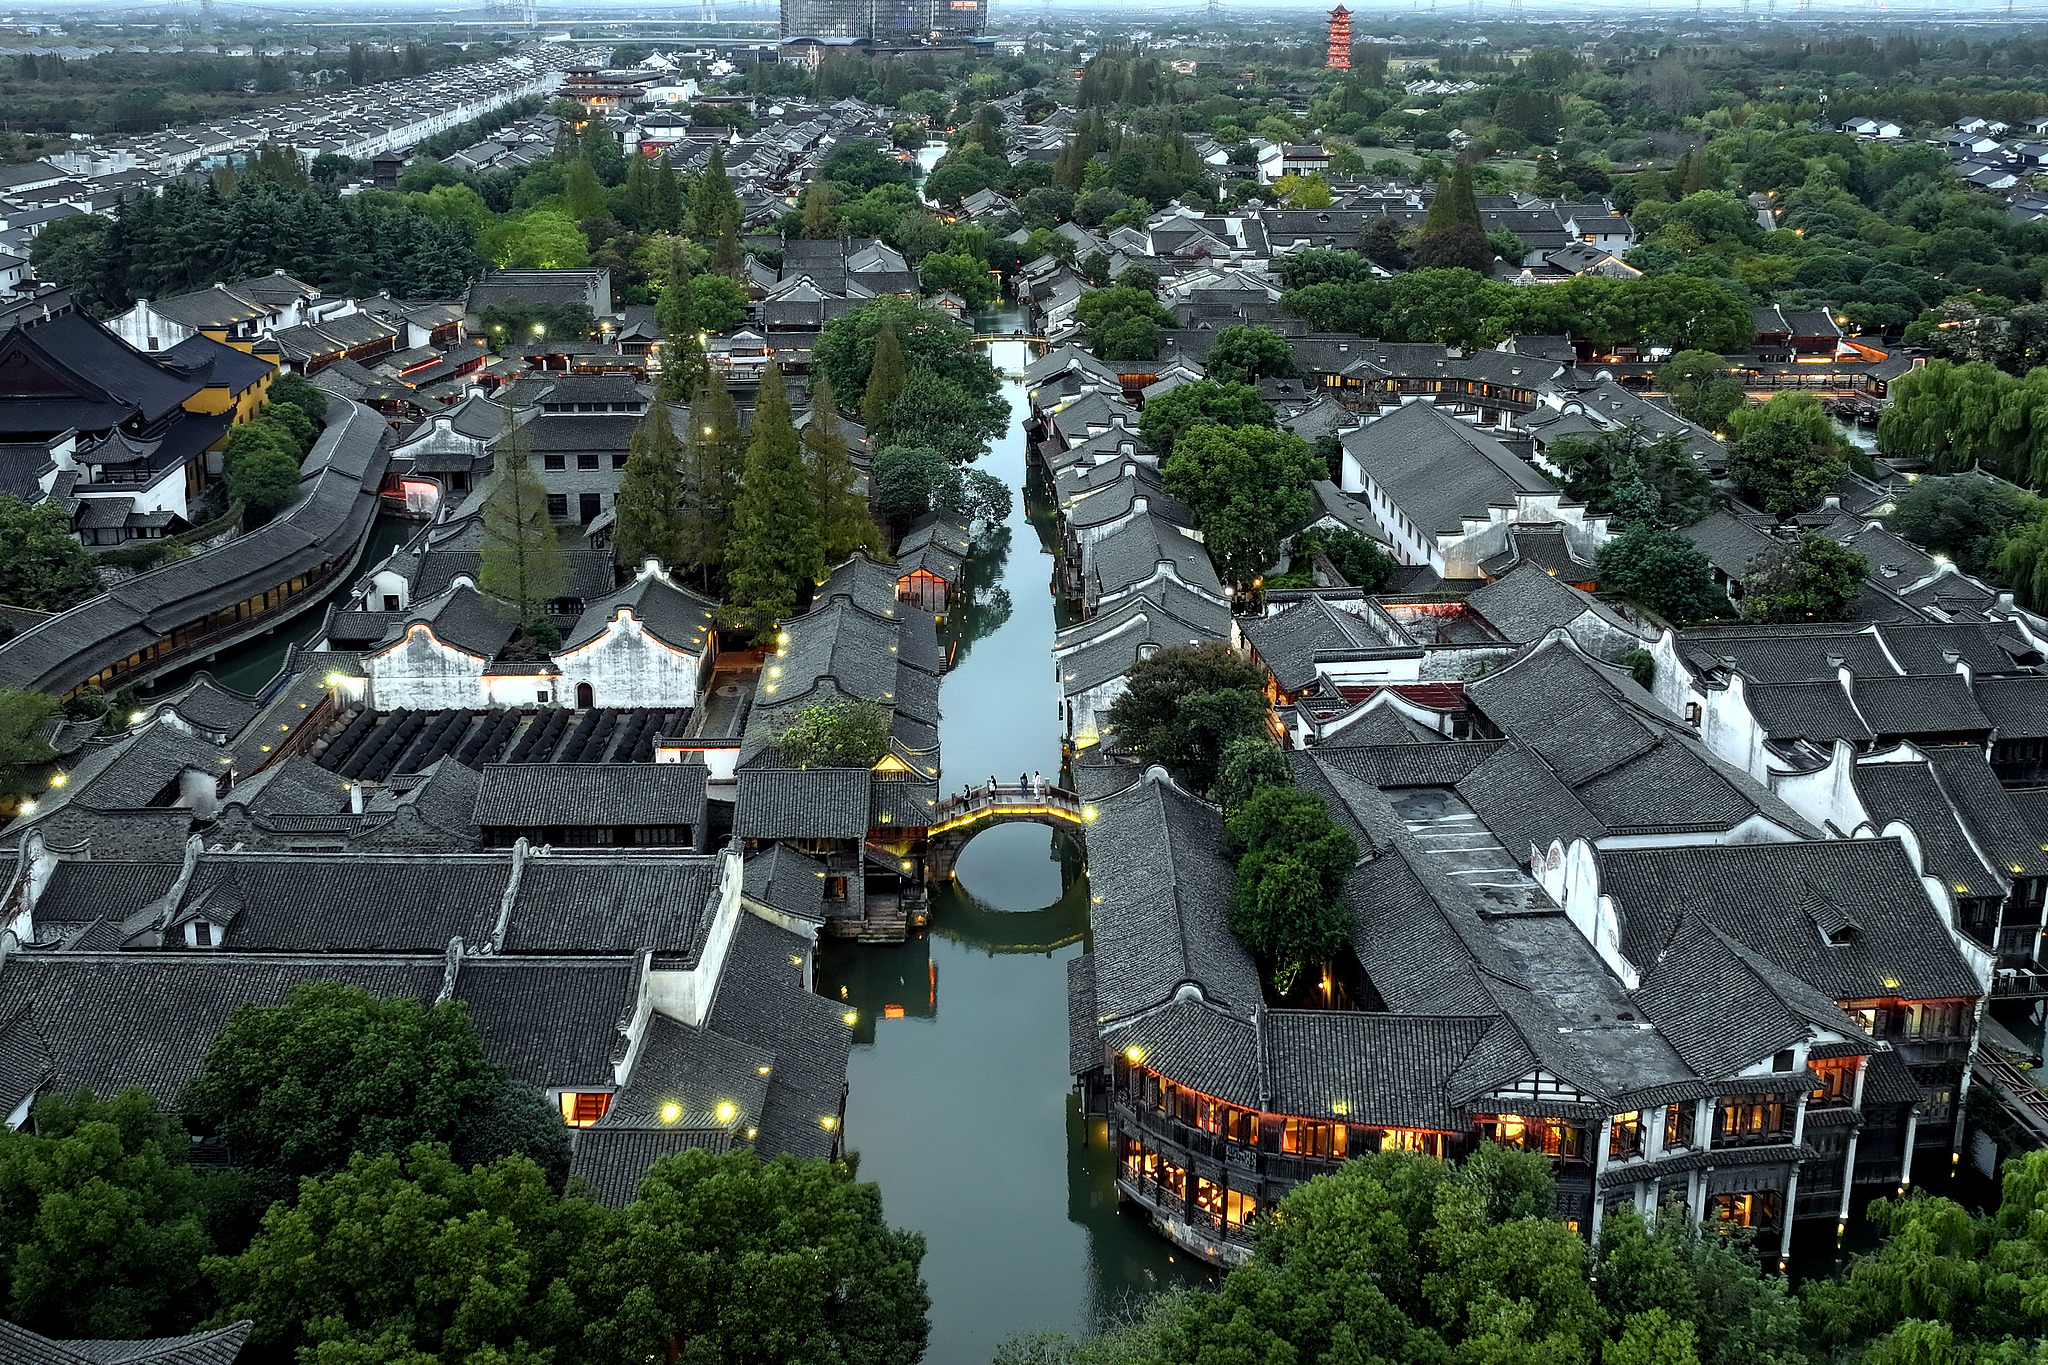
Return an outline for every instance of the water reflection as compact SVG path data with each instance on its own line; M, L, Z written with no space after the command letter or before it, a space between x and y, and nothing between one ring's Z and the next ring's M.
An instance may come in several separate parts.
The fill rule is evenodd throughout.
M1207 1276L1117 1204L1103 1126L1081 1119L1068 1065L1066 965L1087 946L1089 899L1082 845L1034 824L988 829L962 850L955 882L936 891L930 931L901 945L828 944L820 964L820 989L859 1011L845 1131L864 1178L879 1182L890 1223L923 1232L928 1242L923 1271L933 1297L930 1363L948 1365L986 1362L1003 1339L1045 1327L1082 1334L1138 1297ZM968 600L944 626L953 659L941 695L946 787L1059 770L1057 695L1049 651L1055 626L1052 508L1043 488L1027 488L1022 434L1023 384L1005 383L1013 426L981 464L1025 495L968 568ZM1028 359L1022 343L996 344L997 367L1014 375ZM980 319L983 333L1011 331L1014 315Z

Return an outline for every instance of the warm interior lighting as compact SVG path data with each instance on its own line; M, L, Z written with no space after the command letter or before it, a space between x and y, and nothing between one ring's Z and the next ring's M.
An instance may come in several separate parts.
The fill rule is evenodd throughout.
M891 1004L884 1007L884 1019L901 1019L906 1017L906 1008L901 1005Z

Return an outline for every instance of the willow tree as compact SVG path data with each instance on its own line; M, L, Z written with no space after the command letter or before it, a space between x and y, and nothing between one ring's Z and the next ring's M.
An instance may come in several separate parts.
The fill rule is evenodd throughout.
M632 565L651 557L674 569L688 564L680 466L683 451L672 424L667 404L658 400L650 404L644 419L632 437L615 505L616 517L615 542L619 563Z
M546 604L562 596L567 586L567 568L547 507L547 493L532 469L530 444L523 427L516 422L508 425L494 448L495 469L487 488L482 513L478 588L507 605L527 634L538 642L549 643L556 633L546 614Z
M883 537L869 510L866 498L856 488L859 472L851 458L829 381L820 374L811 385L811 418L801 438L818 517L825 564L837 564L858 548L877 554L883 549Z
M727 552L727 620L743 628L760 630L793 613L800 606L799 597L822 574L824 557L817 507L779 368L771 363L762 379Z

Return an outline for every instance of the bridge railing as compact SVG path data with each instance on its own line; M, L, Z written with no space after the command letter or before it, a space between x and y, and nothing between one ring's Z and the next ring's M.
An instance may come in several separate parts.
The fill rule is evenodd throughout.
M1077 793L1048 783L1041 786L1032 784L997 783L978 786L940 801L931 814L933 824L988 811L1055 809L1078 819L1084 816L1084 806Z

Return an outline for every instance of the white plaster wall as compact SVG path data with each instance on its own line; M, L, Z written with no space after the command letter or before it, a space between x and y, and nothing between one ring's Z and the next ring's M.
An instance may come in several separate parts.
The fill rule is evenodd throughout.
M581 648L554 655L565 704L574 704L578 684L589 683L593 690L593 704L598 707L695 707L698 703L699 653L676 650L649 635L630 609L620 608L602 635Z
M367 702L373 709L456 709L489 704L483 678L485 659L439 642L426 623L413 623L403 638L379 654L366 655L362 663L367 680ZM534 704L530 692L523 704Z
M736 845L722 854L720 876L712 911L712 925L696 966L688 970L649 970L647 978L647 996L653 1011L692 1027L701 1027L710 1008L742 911L741 894L743 857Z

